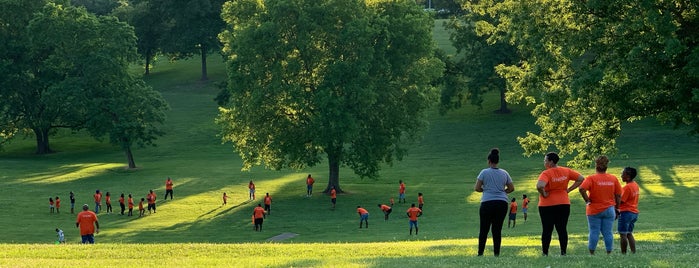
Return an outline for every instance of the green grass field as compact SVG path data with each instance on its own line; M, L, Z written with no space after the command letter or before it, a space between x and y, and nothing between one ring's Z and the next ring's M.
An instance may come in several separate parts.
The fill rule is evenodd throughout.
M360 179L347 169L341 170L341 184L346 193L339 195L337 209L330 209L330 198L318 192L310 198L305 197L305 175L311 173L316 179L317 192L327 184L327 164L295 172L291 170L272 171L259 167L247 172L240 172L241 160L228 144L221 144L214 120L217 111L215 83L225 79L223 64L215 57L210 57L210 82L200 82L198 60L158 63L147 81L162 93L170 104L165 136L158 141L158 146L134 150L137 170L126 170L124 153L107 143L95 141L83 133L61 132L50 141L55 154L35 156L33 138L15 140L0 153L0 199L5 217L0 223L0 267L44 267L105 266L139 267L156 265L220 267L453 267L476 266L505 267L587 267L591 266L694 267L699 259L699 226L694 221L699 215L691 206L698 202L699 168L697 139L649 120L626 124L619 142L620 154L611 157L610 173L619 174L625 165L640 168L639 183L642 189L641 214L637 227L638 255L621 256L616 250L612 255L587 256L587 227L583 203L577 192L571 193L572 213L568 227L570 234L569 257L540 257L540 223L536 206L535 181L543 167L542 156L525 157L515 138L529 131L537 131L527 107L512 105L513 114L504 115L491 113L498 108L497 95L492 95L481 109L469 106L445 116L431 115L431 127L423 139L410 145L410 154L401 162L383 168L379 179ZM473 192L475 177L486 164L485 156L491 147L501 148L501 166L512 175L517 189L511 196L520 200L522 194L528 194L532 200L528 223L519 214L516 228L503 230L503 249L500 258L492 258L492 242L488 242L486 257L476 257L480 194ZM89 203L96 189L113 194L114 214L99 213L101 233L96 235L96 245L82 246L68 200L69 191L76 192L78 205ZM118 195L122 193L143 197L151 188L159 195L158 212L141 218L118 215ZM253 232L250 215L258 201L248 201L247 181L256 181L259 202L265 193L270 193L275 202L261 232ZM420 218L420 235L408 236L408 222L404 212L411 202L416 202L417 191L425 194L425 215ZM408 204L396 204L390 220L385 222L376 205L397 197L398 180L406 181ZM358 229L357 204L369 208L370 229ZM163 201L165 179L169 176L175 181L175 199ZM50 196L61 196L61 214L50 214L47 202ZM55 227L65 230L67 245L55 245ZM283 233L298 234L290 239L272 242L267 239ZM227 206L220 206L223 191L230 196ZM558 246L555 234L551 252L557 252ZM580 171L591 175L592 168Z

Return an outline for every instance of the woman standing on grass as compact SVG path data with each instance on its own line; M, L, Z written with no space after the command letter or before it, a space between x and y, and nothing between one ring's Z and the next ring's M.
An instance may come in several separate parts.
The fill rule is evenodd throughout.
M474 188L475 192L482 192L481 204L479 212L480 218L480 226L478 252L478 256L482 256L484 252L485 246L487 240L488 232L491 231L493 237L494 255L499 257L501 241L501 233L505 218L508 211L508 198L507 194L514 191L513 181L507 171L498 168L499 158L499 149L493 148L487 158L489 168L483 169L477 177L477 181Z
M543 255L548 256L553 229L555 228L557 232L560 245L561 255L566 255L568 240L567 225L570 213L570 201L568 193L576 189L583 182L584 178L580 173L569 168L556 166L559 160L557 153L550 152L545 155L544 162L545 169L540 175L536 185L537 190L539 193L539 213L542 225L542 236L541 240L542 244ZM569 181L575 181L569 188L568 185Z
M586 204L586 212L589 230L588 247L590 254L593 256L599 240L600 231L602 233L607 254L610 254L613 248L613 241L614 239L612 230L615 219L619 216L620 212L619 208L621 201L622 188L618 179L613 175L606 173L609 161L606 156L600 156L595 160L596 166L596 174L588 176L581 185L579 191Z

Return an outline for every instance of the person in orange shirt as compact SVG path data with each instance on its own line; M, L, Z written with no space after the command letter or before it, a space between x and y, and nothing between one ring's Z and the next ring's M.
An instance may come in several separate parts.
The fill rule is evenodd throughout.
M254 220L255 226L255 231L262 231L262 226L264 218L265 212L264 208L262 208L262 204L258 204L258 206L254 208L253 213Z
M147 199L149 215L151 212L152 209L152 213L156 213L156 197L157 197L153 190L150 190L146 197Z
M309 173L306 179L307 189L307 197L310 197L312 195L313 185L315 181L313 177L312 179L311 173L310 175Z
M49 203L50 213L54 213L55 208L54 205L54 201L52 197L49 197Z
M360 217L359 226L360 230L362 227L362 222L366 223L365 224L365 227L368 228L368 222L369 212L365 209L360 206L357 206L357 213L358 213Z
M56 195L55 200L56 213L60 213L60 205L61 201L59 197L57 196Z
M524 216L524 220L525 222L527 221L527 217L528 209L529 200L526 194L523 194L522 205L522 212Z
M406 187L402 180L399 180L399 203L401 203L401 199L404 204L406 202L405 197L405 191Z
M510 224L512 224L512 228L514 228L516 224L516 219L517 205L515 197L514 199L513 197L510 203L509 217L508 224L508 228L510 228Z
M139 206L139 217L140 217L144 216L145 212L144 205L143 207L145 199L143 198L141 198L141 199L138 206Z
M270 214L271 208L272 199L268 192L266 195L264 199L264 205L265 203L264 210L266 211L265 215Z
M637 170L631 167L626 167L622 172L621 176L626 185L622 188L621 203L619 207L620 213L618 221L618 232L620 235L621 253L626 254L628 245L632 253L636 253L635 239L633 233L634 227L638 217L639 212L638 207L639 193L640 193L638 184L634 180L637 175Z
M95 213L88 210L89 206L84 203L82 212L78 213L76 220L76 228L79 228L82 239L83 244L87 243L94 244L94 234L99 234L99 224L98 219Z
M106 209L107 214L111 214L112 212L111 197L110 192L106 192L105 198L106 206L107 206Z
M223 201L223 204L221 205L226 205L227 203L228 196L227 196L226 192L224 192L222 197Z
M386 222L389 218L389 216L392 211L392 207L388 206L384 204L378 204L378 206L383 212L385 216L385 220Z
M93 195L95 203L95 208L94 212L98 214L101 207L101 203L102 195L100 191L98 190L97 189L94 195Z
M613 241L614 239L612 230L614 221L619 215L619 206L621 202L622 187L617 178L613 175L606 173L609 161L607 157L603 155L598 157L595 161L596 165L596 173L585 178L584 182L580 186L579 192L586 203L586 212L589 230L588 243L588 248L591 255L594 255L599 239L600 231L602 234L607 253L610 254L613 249Z
M132 216L132 212L134 207L134 201L131 194L129 194L128 197L128 202L127 200L128 206L128 216Z
M331 198L332 207L334 210L336 206L336 202L337 194L335 189L333 185L331 188L330 194Z
M424 200L423 198L423 194L422 193L418 193L418 208L421 210L423 210Z
M418 219L416 219L422 215L422 211L418 208L415 207L415 203L412 203L410 208L408 209L406 213L409 218L409 227L410 225L409 235L412 235L412 230L414 226L415 228L415 234L418 235Z
M249 199L251 200L255 200L255 185L251 179L248 186L249 190Z
M118 201L120 205L121 211L120 215L124 215L125 209L125 198L124 193L121 193L121 194Z
M544 162L545 169L540 175L537 182L536 187L539 194L539 201L538 205L542 226L542 239L541 237L543 255L548 256L552 233L555 227L557 232L560 245L561 255L566 255L567 251L568 238L567 225L570 213L570 200L568 194L580 186L585 178L578 172L566 167L560 167L557 164L560 159L557 153L550 152L545 155ZM575 182L572 185L568 186L570 180Z
M166 190L165 196L163 200L167 200L169 194L171 201L173 197L173 184L174 186L172 179L169 177L168 177L165 184Z

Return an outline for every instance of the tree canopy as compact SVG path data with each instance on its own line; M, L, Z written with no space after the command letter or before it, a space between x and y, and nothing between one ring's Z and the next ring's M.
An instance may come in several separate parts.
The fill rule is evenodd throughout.
M165 34L169 27L168 20L166 17L159 15L160 11L150 0L133 0L129 1L123 1L119 7L115 8L112 14L117 17L133 26L137 39L137 50L145 62L144 66L145 70L145 75L149 75L151 66L157 55L162 49Z
M536 106L532 112L541 131L520 137L519 141L528 154L545 152L553 147L562 153L576 155L569 165L580 166L587 165L596 155L616 152L616 140L619 136L623 122L652 117L677 126L688 125L694 135L699 131L699 25L699 2L686 0L662 1L658 0L588 1L476 0L475 6L498 18L493 25L493 41L515 46L522 57L521 61L498 66L497 72L508 81L508 101L523 102Z
M500 91L500 108L495 112L504 113L510 113L505 97L506 87L505 79L496 72L496 67L502 64L511 65L519 60L516 48L507 42L497 42L493 35L495 29L493 25L497 23L498 17L488 13L486 9L474 3L466 2L463 8L470 11L459 17L454 17L445 23L445 27L451 32L450 39L457 50L457 55L448 57L444 56L447 67L442 83L440 110L443 114L450 110L458 109L467 101L482 108L484 94L490 91Z
M408 139L418 137L426 125L424 111L434 102L435 92L430 83L443 73L443 63L434 57L434 47L432 39L433 19L412 1L372 1L368 4L357 0L292 0L270 1L240 0L228 2L224 7L223 16L229 28L221 34L229 69L227 87L222 94L220 113L217 121L220 126L223 141L232 142L244 161L243 169L262 164L271 169L312 167L327 157L329 169L329 186L341 191L339 183L339 167L346 166L362 177L373 177L378 175L381 163L391 163L405 154L405 148L401 145Z
M109 133L117 139L151 142L159 131L122 131L129 123L142 122L142 129L150 129L163 120L162 111L167 107L159 94L143 84L142 80L129 73L129 63L136 59L136 39L131 27L110 16L95 16L81 7L70 6L67 2L55 1L33 1L9 0L0 2L0 10L16 15L3 17L3 40L12 40L7 45L8 50L0 54L2 81L0 107L3 112L0 118L0 126L5 139L10 139L16 134L26 130L34 133L37 143L36 153L50 153L49 138L55 129L66 128L76 131L86 129L96 137ZM130 101L144 98L149 100L135 103Z
M161 50L169 55L174 59L183 58L188 58L195 54L199 54L201 58L201 80L208 80L207 61L207 55L212 52L220 50L221 45L217 35L224 29L224 22L221 17L221 12L223 4L226 0L146 0L153 8L147 10L151 11L148 16L153 16L159 18L164 18L166 27L162 35L162 40L160 43Z

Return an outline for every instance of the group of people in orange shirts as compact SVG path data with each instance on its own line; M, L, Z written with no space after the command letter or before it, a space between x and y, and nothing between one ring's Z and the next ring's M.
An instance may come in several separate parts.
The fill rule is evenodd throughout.
M415 203L412 203L410 208L405 212L409 219L409 235L413 235L412 234L413 227L415 230L415 234L418 235L418 217L422 216L422 211L424 204L424 198L422 193L418 193L418 208ZM369 214L368 210L361 206L357 206L357 212L360 218L359 224L359 228L368 228L368 220ZM377 206L384 214L384 220L388 222L389 216L393 210L394 204L394 200L392 196L389 200L390 206L385 204L377 204ZM405 196L406 188L405 183L401 180L399 180L399 190L398 188L399 203L406 203Z
M609 162L608 156L599 156L595 161L596 173L585 177L575 170L557 165L560 158L556 152L545 154L544 161L545 170L539 176L536 186L539 196L538 208L542 226L541 242L543 255L548 256L552 233L556 228L560 245L561 255L567 255L568 236L567 225L571 207L568 194L577 188L586 205L585 207L588 224L588 252L594 256L601 232L604 241L606 252L611 253L613 249L613 235L612 230L615 219L619 220L617 225L620 236L622 254L626 254L628 245L632 253L636 252L633 230L638 217L639 188L634 179L637 174L636 169L629 167L623 169L621 176L626 185L623 189L618 179L613 175L606 173ZM499 159L499 149L493 148L487 158L489 167L479 173L474 190L482 193L480 212L480 227L478 255L483 255L488 232L492 232L494 253L497 257L500 253L501 231L504 219L508 209L508 194L514 191L514 185L507 171L498 167ZM513 197L509 210L511 217L516 211L516 203ZM523 207L527 207L528 201L525 194Z
M99 224L97 215L102 207L102 203L103 195L101 190L97 189L93 195L95 206L94 211L90 211L87 204L82 205L82 211L78 213L76 220L76 227L80 229L82 239L82 243L94 243L94 234L99 233ZM141 199L138 205L139 209L139 216L145 216L144 202L147 202L147 208L150 213L156 213L156 202L157 196L152 189L146 195L146 197ZM132 194L128 194L128 200L122 192L118 200L121 210L121 215L125 215L126 209L128 206L128 216L133 216L134 201ZM59 213L60 205L60 199L57 195L55 201L49 197L50 214L54 212L54 208L57 213ZM106 192L104 196L106 207L106 214L112 214L112 207L111 192ZM165 184L166 188L165 199L169 196L173 199L173 184L172 179L168 177ZM74 213L75 200L75 195L72 191L70 192L71 214ZM59 232L59 241L62 241L63 231Z

